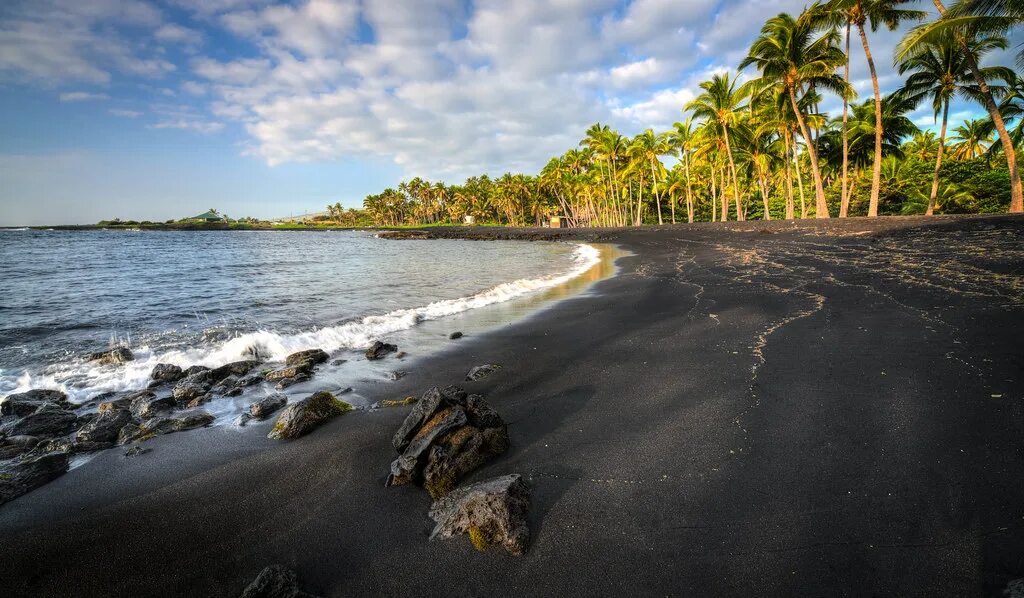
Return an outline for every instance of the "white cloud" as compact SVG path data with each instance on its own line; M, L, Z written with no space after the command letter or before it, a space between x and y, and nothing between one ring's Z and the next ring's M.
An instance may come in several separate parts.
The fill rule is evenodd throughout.
M187 94L195 96L204 96L208 91L206 86L200 83L193 81L186 81L181 84L181 89Z
M156 129L176 129L193 131L203 134L209 134L217 132L224 128L224 124L219 122L202 120L177 119L175 120L166 120L158 122L151 126Z
M202 36L198 31L179 25L172 23L168 23L163 25L155 31L154 37L160 41L176 43L188 46L194 46L202 43Z
M142 112L138 111L123 109L112 109L108 111L111 115L126 118L137 118L143 114Z
M354 0L308 0L295 6L285 5L273 5L261 9L227 13L221 18L226 26L236 33L255 38L265 43L267 48L280 48L298 51L308 56L321 55L341 46L355 25L359 7Z
M80 91L73 92L64 92L59 95L59 101L66 103L75 102L92 101L108 99L108 95L101 93L96 93Z

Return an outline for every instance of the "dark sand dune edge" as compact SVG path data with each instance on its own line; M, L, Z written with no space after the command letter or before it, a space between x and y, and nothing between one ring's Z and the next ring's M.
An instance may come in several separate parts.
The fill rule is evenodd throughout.
M389 441L406 409L347 414L295 443L276 444L257 435L208 430L157 438L152 453L111 466L76 471L0 509L0 574L6 595L236 595L264 566L278 562L294 567L304 588L325 595L834 594L999 594L1009 580L1024 577L1024 400L1019 379L1024 367L1024 218L892 219L822 223L753 223L624 231L545 231L542 235L619 243L632 252L618 277L599 283L595 291L481 338L467 338L398 382L380 387L389 399L451 382L484 394L510 424L512 450L472 479L519 471L533 487L530 551L523 558L474 551L467 540L428 543L430 500L420 489L382 487L393 452ZM461 383L470 366L498 362L504 368L482 382ZM475 230L470 234L487 237L537 236L537 231ZM466 231L439 229L429 235L467 235ZM97 459L121 459L114 450Z

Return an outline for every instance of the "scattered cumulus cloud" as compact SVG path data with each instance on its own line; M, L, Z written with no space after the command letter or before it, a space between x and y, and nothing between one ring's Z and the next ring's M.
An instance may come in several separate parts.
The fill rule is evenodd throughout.
M191 131L203 134L211 134L221 131L224 127L224 123L213 121L181 119L167 120L156 122L152 127L156 129L175 129Z
M96 93L80 91L76 91L72 92L66 92L59 94L59 101L66 103L103 100L110 98L107 94L101 93Z
M143 113L140 111L124 109L110 109L108 112L112 115L124 118L132 118L132 119L140 117Z

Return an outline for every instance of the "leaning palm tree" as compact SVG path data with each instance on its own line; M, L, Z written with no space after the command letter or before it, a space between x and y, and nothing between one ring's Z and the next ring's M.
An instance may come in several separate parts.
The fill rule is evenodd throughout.
M729 164L735 202L737 210L737 220L744 220L740 207L739 188L734 157L730 140L729 131L735 125L738 114L742 109L743 94L737 89L735 80L730 78L729 73L714 75L710 81L703 82L699 85L704 91L687 105L686 110L692 110L695 117L704 119L708 122L717 124L717 128L721 134Z
M977 99L979 93L960 45L951 39L921 45L917 53L906 57L898 66L899 74L912 73L907 79L903 88L904 93L918 101L930 97L936 121L941 110L942 117L930 196L925 214L933 215L939 189L941 168L951 100L957 95ZM978 57L994 49L1005 49L1007 45L1005 38L997 35L973 40L968 49ZM998 78L1006 79L1014 75L1011 70L999 67L981 68L983 77L987 80Z
M988 113L1002 146L1009 149L1003 152L1006 159L1011 181L1011 200L1008 211L1012 213L1024 212L1024 194L1014 144L1010 136L1002 113L976 59L969 49L969 42L982 32L999 34L1024 20L1024 3L1020 0L964 0L955 4L948 12L942 0L932 0L942 18L917 27L907 34L897 47L896 52L897 61L914 52L923 44L952 37L964 53L969 67L979 89L979 96ZM1021 63L1024 59L1019 53L1017 60Z
M814 20L805 16L794 18L790 14L782 13L767 21L739 68L754 65L761 71L764 82L778 84L784 89L797 120L810 159L815 188L817 218L829 218L829 213L816 149L798 96L806 94L811 89L832 91L843 97L850 97L849 86L835 72L845 59L843 52L836 46L838 35L833 29L816 38Z
M914 0L831 0L830 5L843 8L856 28L862 43L872 82L875 102L875 145L872 184L868 215L870 217L877 216L879 200L883 129L882 114L882 98L876 69L864 25L869 24L873 33L883 25L893 32L903 22L911 20L920 20L926 16L926 12L902 8Z
M985 120L966 120L962 125L953 129L954 137L950 140L955 143L951 149L951 156L959 160L970 160L984 155L993 140L991 134L987 129Z

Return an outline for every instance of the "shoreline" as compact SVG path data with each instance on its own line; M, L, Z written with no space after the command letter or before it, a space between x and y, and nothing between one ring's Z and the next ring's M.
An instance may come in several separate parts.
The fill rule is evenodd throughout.
M616 243L631 251L617 275L516 323L464 341L428 358L404 379L379 385L380 398L396 398L452 383L483 394L509 424L512 451L471 475L471 480L520 471L534 490L529 523L534 540L523 559L475 552L465 539L427 542L427 496L415 487L382 487L393 452L389 440L408 409L394 408L345 414L300 440L277 444L258 435L184 432L152 440L154 452L129 460L106 450L104 475L87 476L82 467L0 508L0 571L13 595L183 594L236 595L263 567L279 561L295 569L306 591L329 595L421 593L589 594L618 590L648 594L827 593L854 587L869 593L994 593L1023 574L1014 563L1024 546L1022 461L1019 457L1022 286L1014 245L1022 237L1024 218L1000 216L917 221L898 219L831 221L822 223L750 222L716 226L543 231L548 238ZM504 368L482 382L461 382L470 366L498 362ZM535 236L539 229L472 230L473 236ZM920 271L897 259L910 250L920 261ZM959 264L978 281L951 277ZM464 234L451 229L429 229L426 236Z

